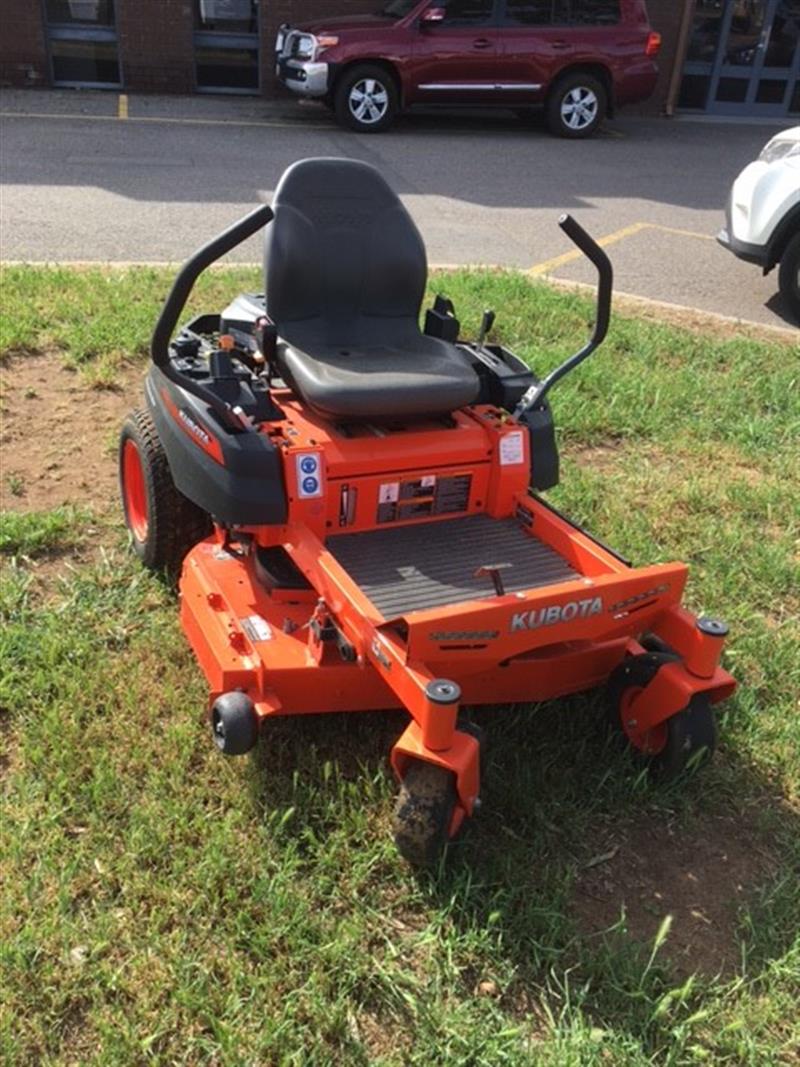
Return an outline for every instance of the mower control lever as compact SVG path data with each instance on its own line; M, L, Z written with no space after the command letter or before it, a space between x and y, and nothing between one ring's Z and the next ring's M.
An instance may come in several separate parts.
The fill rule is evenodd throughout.
M613 281L613 269L607 254L571 215L565 214L558 219L559 226L596 267L598 274L598 282L595 323L591 337L582 348L554 370L543 380L531 386L521 399L514 413L515 418L519 420L542 404L551 387L593 353L605 339L609 327Z
M183 265L162 308L151 339L151 358L167 377L208 404L220 417L225 425L235 429L242 429L241 422L227 405L197 381L181 374L170 365L169 346L171 338L195 282L202 271L237 246L272 220L273 213L269 205L261 205L196 251Z
M477 341L477 347L482 349L484 345L487 336L495 321L496 313L491 309L486 309L483 314L479 333Z

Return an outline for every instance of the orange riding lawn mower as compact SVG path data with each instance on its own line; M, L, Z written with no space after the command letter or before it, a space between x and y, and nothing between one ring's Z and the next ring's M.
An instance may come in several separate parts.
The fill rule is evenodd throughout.
M243 755L256 745L262 724L272 716L404 708L411 719L390 753L400 790L393 824L398 849L410 863L431 864L479 807L482 732L459 712L463 705L537 702L605 685L620 735L662 775L674 776L715 748L713 705L732 694L736 682L718 665L727 629L719 620L694 616L680 605L688 567L674 562L638 568L543 500L540 494L558 483L559 466L549 390L591 354L606 337L613 275L608 257L572 217L558 223L598 270L597 314L592 337L578 352L541 380L506 347L486 341L494 316L487 312L476 340L462 340L452 302L439 295L419 325L428 267L422 238L398 197L370 165L345 159L307 159L288 167L273 197L195 253L180 270L155 326L144 406L127 417L120 438L120 479L125 518L137 555L152 570L179 572L182 627L208 680L211 736L225 755ZM241 294L220 314L200 314L172 336L194 282L204 269L266 225L265 294Z

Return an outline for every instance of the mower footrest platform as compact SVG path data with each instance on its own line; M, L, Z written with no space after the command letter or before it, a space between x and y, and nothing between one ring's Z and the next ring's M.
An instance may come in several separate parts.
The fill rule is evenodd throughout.
M475 576L480 567L499 567L505 592L511 593L572 580L580 576L555 550L524 530L515 519L493 519L483 513L456 519L329 537L326 547L386 619L412 612L494 596L496 592L489 576Z

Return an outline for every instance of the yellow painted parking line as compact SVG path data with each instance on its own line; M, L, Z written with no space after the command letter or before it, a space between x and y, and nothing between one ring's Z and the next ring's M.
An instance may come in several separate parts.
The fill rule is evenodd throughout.
M560 255L541 262L528 269L525 273L532 276L538 276L546 274L566 264L583 257L583 253L576 248ZM596 243L602 247L606 247L636 234L645 229L650 228L650 224L639 222L621 229L598 239Z
M715 241L715 236L708 234L646 222L637 222L596 240L601 247L606 247L644 231L650 230L697 239ZM540 276L550 274L555 270L565 265L583 257L583 253L576 248L560 255L541 262L527 269L525 273L531 276Z
M651 228L662 232L699 239L714 241L716 240L714 235L678 228L666 226L659 224L647 224Z
M128 113L128 98L127 94L120 94L118 102L118 118L122 120L127 120L129 116Z
M149 116L137 116L128 118L131 123L161 123L177 125L206 125L231 127L235 126L244 127L280 128L299 130L324 130L333 131L337 128L331 124L300 122L263 121L231 119L181 118ZM120 115L87 115L48 113L34 113L0 112L0 118L11 118L49 120L90 121L117 122Z

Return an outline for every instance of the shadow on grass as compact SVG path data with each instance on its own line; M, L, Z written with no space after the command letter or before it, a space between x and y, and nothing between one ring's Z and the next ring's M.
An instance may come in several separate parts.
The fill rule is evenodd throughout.
M674 1012L660 1020L658 1004L683 987L688 1011L697 1005L695 992L716 978L757 980L770 963L789 952L800 918L796 889L800 860L798 817L751 766L722 745L712 766L669 786L656 786L604 737L599 693L542 705L474 709L470 717L488 730L490 740L483 776L484 806L437 870L417 872L400 866L389 876L412 882L429 913L445 913L458 931L489 931L511 978L504 986L487 985L511 1014L537 1013L544 993L602 1023L612 1023L650 1044L663 1037L661 1026L674 1025ZM380 778L391 748L407 718L400 712L375 715L330 715L269 722L269 740L252 761L251 786L263 811L296 803L297 778L323 791L321 768L333 762L339 779ZM478 965L464 967L461 979L469 991L487 978ZM296 826L316 816L296 810Z

